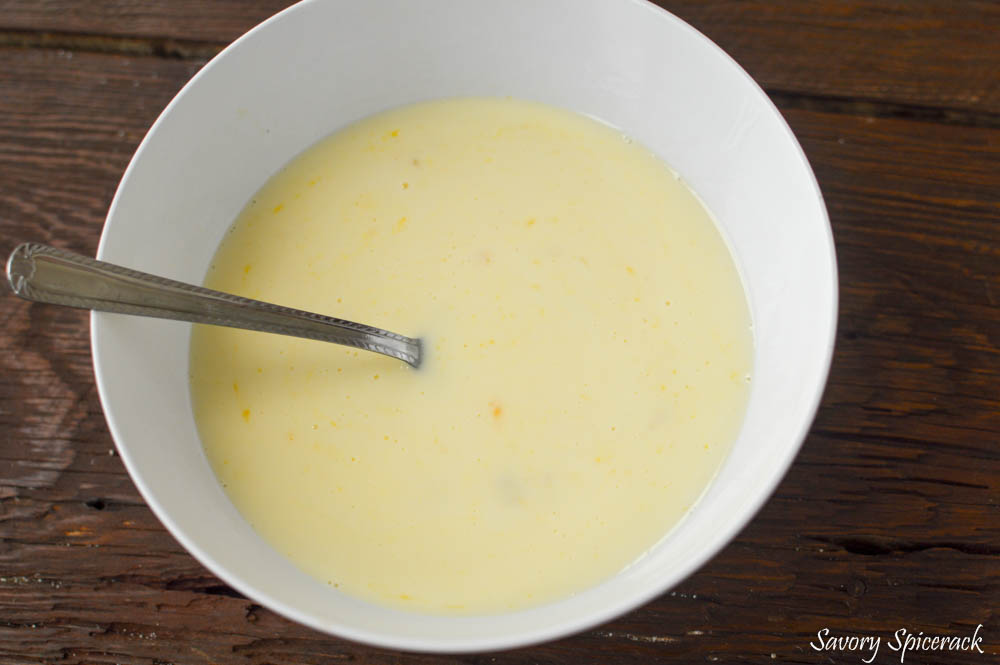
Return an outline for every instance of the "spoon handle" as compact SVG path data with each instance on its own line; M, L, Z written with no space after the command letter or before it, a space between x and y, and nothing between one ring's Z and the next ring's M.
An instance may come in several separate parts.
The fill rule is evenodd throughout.
M27 300L101 311L217 325L326 341L384 354L418 367L421 360L421 344L419 340L370 326L245 298L148 274L37 243L23 243L13 251L7 263L7 277L15 294Z

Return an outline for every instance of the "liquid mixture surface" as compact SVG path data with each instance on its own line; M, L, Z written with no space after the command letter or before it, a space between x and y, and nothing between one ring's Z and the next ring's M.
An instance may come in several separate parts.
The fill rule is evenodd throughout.
M335 589L382 604L432 613L488 613L520 608L567 596L614 575L666 535L705 490L738 432L748 399L753 342L745 294L730 252L704 206L663 162L613 129L568 111L511 99L463 99L419 104L370 117L325 139L292 161L258 192L225 236L205 281L212 288L377 326L424 339L427 358L419 371L383 356L324 343L210 326L196 326L192 335L191 380L194 412L208 459L233 502L261 536L305 570Z

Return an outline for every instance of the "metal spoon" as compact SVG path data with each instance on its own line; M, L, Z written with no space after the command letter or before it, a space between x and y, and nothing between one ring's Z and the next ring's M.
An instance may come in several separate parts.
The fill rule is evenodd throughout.
M27 300L102 311L225 326L331 342L380 353L419 367L422 357L421 340L404 336L374 327L232 295L144 273L37 243L23 243L12 252L7 263L7 277L15 294Z

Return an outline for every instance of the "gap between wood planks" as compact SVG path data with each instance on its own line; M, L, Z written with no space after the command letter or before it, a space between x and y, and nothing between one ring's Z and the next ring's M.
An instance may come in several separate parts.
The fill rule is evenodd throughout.
M21 30L0 30L0 47L10 47L30 49L53 49L133 56L150 56L186 60L207 60L213 57L226 46L215 42L142 37L121 37L96 34Z
M124 37L96 34L0 29L0 46L30 49L52 49L136 56L148 56L182 60L208 61L226 47L225 43L168 38ZM1000 128L1000 113L904 103L898 103L855 97L843 97L769 88L762 86L774 103L783 109L797 109L871 117L908 119L950 125L992 128Z

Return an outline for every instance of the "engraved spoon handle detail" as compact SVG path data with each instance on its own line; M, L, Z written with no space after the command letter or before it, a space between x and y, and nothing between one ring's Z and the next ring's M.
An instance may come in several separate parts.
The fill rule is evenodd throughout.
M23 243L13 251L7 262L7 277L15 294L27 300L101 311L217 325L319 340L355 347L396 358L416 367L420 365L422 349L420 340L366 325L250 299L144 273L37 243Z

